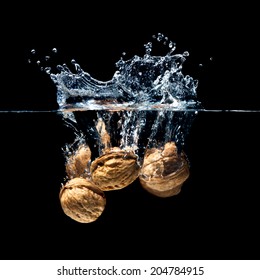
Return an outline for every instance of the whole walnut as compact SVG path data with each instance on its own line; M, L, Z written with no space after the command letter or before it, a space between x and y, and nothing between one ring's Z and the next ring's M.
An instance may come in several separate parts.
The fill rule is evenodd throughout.
M189 175L189 165L186 156L184 152L179 153L175 143L173 142L167 142L163 147L159 148L152 148L147 150L145 154L142 167L140 171L139 179L142 187L150 193L159 197L169 197L175 195L179 193L184 182L188 179Z
M73 178L63 185L60 191L59 195L61 206L65 214L75 221L83 223L89 223L95 221L101 215L105 208L106 203L106 199L103 191L100 190L91 180L83 178Z
M73 154L69 157L68 158L65 167L68 178L73 179L71 178L79 177L83 177L85 178L89 176L89 168L91 156L91 151L89 147L85 144L81 144Z
M135 152L123 150L117 147L105 150L104 154L95 159L91 164L90 169L93 182L103 191L118 190L123 188L127 186L133 182L137 178L138 178L140 167L137 161L137 156L133 153Z

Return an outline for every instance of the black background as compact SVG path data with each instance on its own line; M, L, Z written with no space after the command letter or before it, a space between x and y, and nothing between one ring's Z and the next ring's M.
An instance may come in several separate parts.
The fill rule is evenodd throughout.
M132 3L107 4L97 3L96 7L75 3L58 7L44 3L6 9L7 19L1 24L2 48L2 87L0 100L1 150L1 221L1 242L0 259L259 259L259 181L259 131L260 113L253 112L239 113L199 113L186 140L185 149L191 164L191 175L178 196L165 199L154 197L143 190L137 182L120 191L107 193L107 205L103 214L96 222L89 224L79 224L65 215L59 204L58 193L64 178L64 159L61 149L68 140L67 131L58 115L54 113L8 113L9 110L57 110L56 89L49 76L40 70L35 61L51 53L52 48L57 48L57 55L51 57L50 63L69 63L74 58L83 69L99 80L110 80L115 71L115 63L125 51L128 57L144 54L144 44L151 40L152 35L161 32L177 43L176 53L188 50L190 54L182 71L199 80L198 95L205 109L229 109L260 110L258 78L258 72L257 19L254 14L255 8L249 5L228 7L220 4L192 5L187 3L181 6L174 2L160 2L155 5L147 4L141 7ZM36 50L35 56L31 56L31 48ZM32 59L33 63L29 64L27 59Z

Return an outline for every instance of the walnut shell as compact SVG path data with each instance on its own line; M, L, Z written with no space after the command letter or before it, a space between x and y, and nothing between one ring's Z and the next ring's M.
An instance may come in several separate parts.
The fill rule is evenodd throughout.
M83 177L85 178L89 176L88 172L90 159L91 159L91 152L90 148L87 145L83 144L78 147L78 148L73 155L69 157L66 163L65 167L68 178L73 179L71 178L79 177Z
M94 221L101 215L104 210L106 203L106 199L104 193L100 189L95 186L93 182L87 179L81 178L73 178L63 185L60 191L59 195L61 206L65 214L76 221L83 223L89 223Z
M133 152L121 150L120 148L115 147L105 151L105 153L93 161L90 167L91 174L93 182L98 186L101 190L106 191L122 189L130 184L137 178L138 178L140 167L137 161L137 156Z
M161 197L170 197L179 193L183 184L189 176L189 165L184 152L180 154L178 153L177 148L174 142L168 142L161 149L154 148L147 150L144 157L143 165L140 172L139 179L141 184L143 188L152 194Z

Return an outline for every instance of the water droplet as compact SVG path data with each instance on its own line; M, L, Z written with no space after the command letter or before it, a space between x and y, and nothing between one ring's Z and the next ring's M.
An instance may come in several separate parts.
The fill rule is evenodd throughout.
M200 62L199 67L202 67L204 65L201 63Z
M185 57L189 56L189 52L187 51L186 50L183 54L183 56L187 56Z
M45 61L48 61L50 58L50 56L45 56Z
M158 33L157 38L158 43L159 42L163 40L164 36L162 33Z
M51 67L45 67L45 69L44 69L47 74L50 74L51 72Z
M52 51L53 53L57 53L57 48L53 48Z
M170 50L169 54L173 53L176 48L176 43L175 43L171 41L170 40L168 47L169 45Z
M150 42L146 43L148 44L144 44L145 49L145 53L149 55L151 53L152 49L152 43Z
M214 60L213 59L213 57L210 57L210 61Z
M171 41L169 43L169 48L171 48L175 47L175 43Z
M36 62L38 66L39 64L40 66L41 61L39 60Z
M36 52L35 49L32 49L31 52L33 54L37 53Z
M60 65L58 65L56 66L57 70L62 71L63 71L64 68Z
M28 59L28 63L31 63L31 59Z

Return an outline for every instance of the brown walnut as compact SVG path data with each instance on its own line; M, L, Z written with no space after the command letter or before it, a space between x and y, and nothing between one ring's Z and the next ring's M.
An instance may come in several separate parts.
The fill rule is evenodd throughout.
M189 165L184 152L179 153L176 146L174 142L167 142L163 147L159 148L152 148L147 150L145 154L143 163L142 167L140 171L139 179L141 184L143 188L152 194L161 197L169 197L175 195L179 193L184 182L188 179L189 175Z
M105 208L106 203L106 199L104 193L100 189L96 187L94 183L90 180L82 178L73 178L63 185L60 191L59 195L61 206L65 214L74 220L78 222L85 223L89 223L95 221L101 215Z
M74 153L74 154L70 156L67 160L65 167L68 178L73 179L71 178L79 177L83 177L85 178L89 176L89 164L91 157L91 153L90 149L87 145L83 144L78 147L78 148Z
M98 186L101 190L106 191L122 189L130 184L137 178L138 178L140 167L137 161L137 157L132 151L128 151L122 150L117 147L113 147L115 148L108 149L99 157L93 161L90 167L91 174L93 182Z

